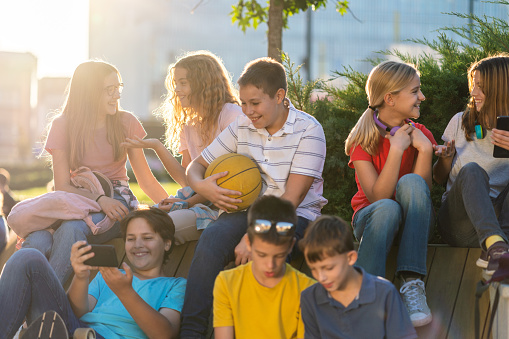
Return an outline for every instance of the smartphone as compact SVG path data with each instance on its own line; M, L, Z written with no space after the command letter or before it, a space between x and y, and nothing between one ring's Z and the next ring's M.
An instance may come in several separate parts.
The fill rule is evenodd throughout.
M92 244L91 250L87 253L91 252L95 253L94 257L87 259L84 263L87 265L93 266L112 267L118 267L118 263L116 254L115 249L113 245L96 245Z
M509 131L509 116L498 116L497 119L497 123L496 128L502 130ZM493 157L498 158L509 158L509 150L507 150L501 147L495 145L494 148L493 153Z

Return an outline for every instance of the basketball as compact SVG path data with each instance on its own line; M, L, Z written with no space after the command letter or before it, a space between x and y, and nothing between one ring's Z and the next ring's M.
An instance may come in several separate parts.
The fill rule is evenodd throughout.
M240 154L233 153L229 153L216 158L208 167L205 173L205 177L207 177L220 172L228 171L227 175L217 180L217 185L223 188L242 192L242 196L229 196L232 197L242 199L242 203L234 204L238 206L238 210L229 210L229 212L240 211L246 209L255 201L259 194L262 186L262 180L260 172L255 162L248 157Z

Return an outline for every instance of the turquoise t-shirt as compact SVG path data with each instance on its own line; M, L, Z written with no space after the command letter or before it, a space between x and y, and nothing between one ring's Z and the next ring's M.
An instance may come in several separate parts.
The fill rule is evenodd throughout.
M104 337L109 339L136 338L148 338L135 322L131 316L118 298L106 284L100 272L99 272L89 286L88 294L92 296L97 300L97 304L92 311L82 316L80 320L86 323L98 333ZM133 287L143 300L156 310L163 308L169 308L180 312L183 305L186 284L186 280L183 278L161 277L147 280L141 280L134 276L133 279Z

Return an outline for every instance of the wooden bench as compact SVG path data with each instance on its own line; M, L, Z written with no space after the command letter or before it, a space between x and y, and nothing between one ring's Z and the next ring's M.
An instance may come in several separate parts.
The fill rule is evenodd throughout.
M475 297L475 288L477 283L481 278L481 271L475 263L480 254L480 249L456 248L445 245L429 245L427 259L428 274L425 280L426 285L427 299L433 315L433 320L431 324L416 329L420 339L432 339L466 339L475 338L474 327ZM194 253L197 241L193 241L179 246L175 246L168 261L163 268L166 276L182 277L186 278ZM395 246L390 253L387 265L386 277L390 280L399 288L399 281L395 278L396 258L396 250ZM14 252L16 240L16 236L11 234L6 249L0 256L0 268L5 262ZM311 276L310 271L301 254L292 260L292 266ZM489 297L486 292L480 302L482 316L486 315L489 305ZM118 250L119 260L124 256L122 240L116 238L113 242ZM484 318L480 320L482 329L486 321ZM213 337L211 328L209 337Z

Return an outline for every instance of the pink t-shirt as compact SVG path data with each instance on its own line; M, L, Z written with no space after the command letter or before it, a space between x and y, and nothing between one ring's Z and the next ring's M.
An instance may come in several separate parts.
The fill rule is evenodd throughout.
M126 155L117 161L114 161L113 148L111 144L107 141L106 126L95 130L95 135L90 145L85 153L80 166L86 166L92 170L100 172L107 176L111 180L128 180L126 165L127 157ZM53 121L46 143L45 148L51 155L54 149L68 150L68 142L66 122L66 117L60 116ZM116 114L121 114L121 119L125 129L126 137L132 138L135 136L142 138L146 137L146 132L136 117L132 113L121 111Z
M349 167L354 168L353 161L361 160L368 161L372 163L378 175L380 174L385 164L390 148L390 140L380 136L379 141L378 152L374 157L365 152L359 144L351 151L350 156ZM402 157L398 179L407 174L411 173L415 159L418 153L416 149L412 146L409 146L404 152ZM355 214L360 209L371 204L363 191L358 179L356 171L355 175L358 191L351 200L351 204ZM415 127L419 129L430 141L433 145L437 144L432 134L424 125L415 122Z
M201 138L198 132L198 129L191 125L184 125L180 137L180 142L179 153L181 153L185 150L188 150L192 161L193 160L200 155L203 150L207 145L203 145ZM243 114L241 107L235 104L230 103L226 103L223 107L218 119L218 127L212 137L214 138L218 136L229 124L235 120L237 116Z

